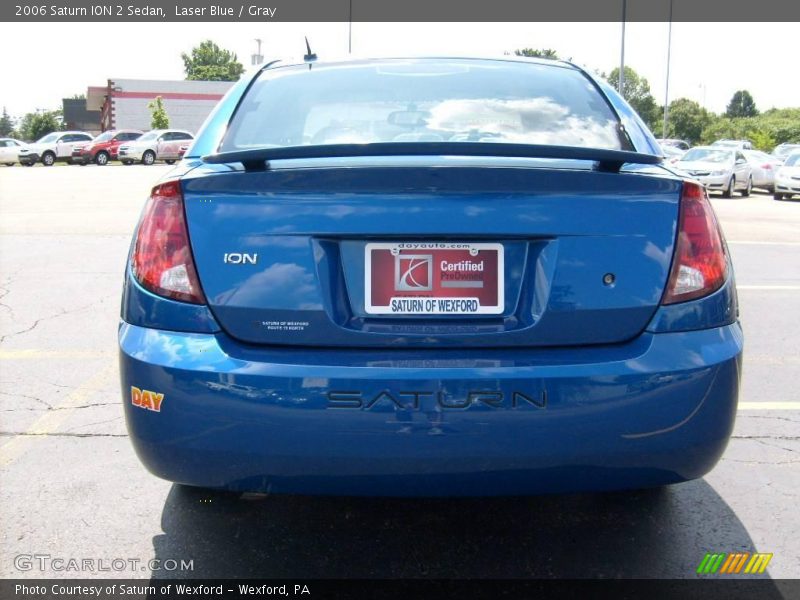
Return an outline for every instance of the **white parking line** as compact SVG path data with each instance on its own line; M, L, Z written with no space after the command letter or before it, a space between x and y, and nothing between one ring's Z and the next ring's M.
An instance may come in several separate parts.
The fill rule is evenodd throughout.
M747 245L765 245L788 246L800 246L800 242L786 242L768 241L746 240L737 240L733 241L729 240L726 242L730 245L732 244Z
M784 401L766 401L762 402L738 402L738 410L748 411L753 410L765 410L769 411L778 410L800 410L800 402Z
M736 286L737 290L800 290L800 285L745 285L737 284Z

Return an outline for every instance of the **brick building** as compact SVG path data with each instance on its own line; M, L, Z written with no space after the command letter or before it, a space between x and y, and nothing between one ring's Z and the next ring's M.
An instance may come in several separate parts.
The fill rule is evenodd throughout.
M203 81L184 81L118 79L109 79L106 87L88 87L86 103L87 109L100 111L100 129L103 131L111 129L134 129L149 130L151 126L151 114L147 105L158 96L162 97L172 128L184 129L196 133L209 113L232 85L232 82Z

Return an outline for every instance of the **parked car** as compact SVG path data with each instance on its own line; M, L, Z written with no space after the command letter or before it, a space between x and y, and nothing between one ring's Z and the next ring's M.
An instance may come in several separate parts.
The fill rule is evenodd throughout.
M785 143L777 146L773 149L772 155L782 163L789 155L797 151L800 151L800 144L792 143Z
M752 169L742 151L724 146L697 146L688 151L679 161L674 164L675 168L684 172L698 180L710 191L721 191L723 196L730 199L735 191L740 191L743 197L749 196L754 184Z
M508 57L501 59L376 59L347 62L272 63L239 81L216 108L179 166L153 188L136 229L126 269L119 334L121 387L127 430L140 460L157 476L190 486L278 493L417 496L500 495L660 486L700 477L719 460L733 428L742 362L742 341L731 262L705 188L664 165L659 146L628 104L601 79L569 63Z
M182 157L181 148L187 145L187 140L194 140L193 135L186 130L153 130L144 134L135 141L121 145L118 152L119 160L127 165L137 162L147 165L153 164L157 160L162 160L169 164L173 164Z
M778 200L800 194L800 150L788 156L776 172L774 198Z
M116 160L118 157L118 148L124 143L138 139L144 133L139 130L112 130L101 133L88 144L80 146L76 146L72 152L71 161L78 164L88 164L93 162L100 166L104 166L111 160Z
M674 163L680 160L680 159L686 152L686 150L683 150L676 146L662 144L661 146L662 154L666 160L670 163Z
M41 162L46 166L51 166L58 161L67 161L71 160L73 150L78 145L83 145L94 137L89 133L77 131L67 131L63 132L52 132L42 137L34 143L25 145L19 150L19 162L26 166L31 166L37 162Z
M749 150L753 149L751 141L747 140L730 140L725 139L721 140L717 140L710 145L716 147L721 147L732 148L742 150Z
M683 151L690 150L691 144L685 140L677 139L661 138L663 139L657 139L662 148L669 146Z
M749 163L752 171L753 181L753 186L759 188L764 189L772 193L774 189L775 172L782 162L773 156L764 152L756 150L744 150L742 152Z
M0 138L0 164L4 164L8 166L13 166L18 160L18 154L24 143L18 140L11 138Z

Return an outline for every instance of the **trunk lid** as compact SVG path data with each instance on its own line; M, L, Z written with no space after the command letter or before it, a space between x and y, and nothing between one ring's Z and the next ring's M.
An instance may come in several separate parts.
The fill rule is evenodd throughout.
M323 167L281 168L252 172L205 165L182 180L190 239L200 281L214 315L228 335L246 343L318 346L407 347L563 346L623 342L641 333L657 309L668 277L676 231L681 181L658 167L633 167L616 174L580 169L485 165L433 166L427 165L352 167L344 164ZM454 301L435 314L393 314L385 308L392 298L435 298L442 295L478 300L488 310L475 314L452 314L452 307L475 307ZM447 277L455 283L440 287ZM414 302L400 307L413 311Z

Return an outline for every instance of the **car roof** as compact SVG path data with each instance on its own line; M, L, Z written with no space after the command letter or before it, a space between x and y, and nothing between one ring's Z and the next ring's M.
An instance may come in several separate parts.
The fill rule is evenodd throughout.
M582 71L581 67L571 62L559 59L552 59L511 55L494 56L455 55L413 56L404 55L394 56L351 56L346 55L327 58L319 58L311 62L307 62L302 58L292 57L277 58L273 61L269 61L259 70L264 70L281 67L317 65L324 66L361 65L393 61L445 61L454 60L474 62L505 62L534 64L572 69Z

